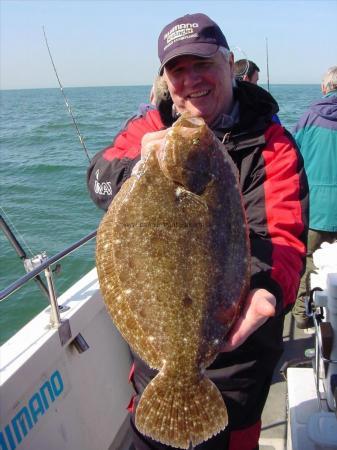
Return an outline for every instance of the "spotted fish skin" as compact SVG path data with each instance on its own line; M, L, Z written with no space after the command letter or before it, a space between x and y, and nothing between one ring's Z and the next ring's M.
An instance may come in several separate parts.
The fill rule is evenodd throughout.
M226 407L219 391L204 374L204 369L213 361L225 342L226 336L239 313L249 285L249 245L246 220L235 166L223 147L202 119L182 116L167 133L165 142L157 154L155 150L150 153L136 174L124 183L100 225L97 236L96 261L102 295L112 319L128 343L150 367L157 369L159 373L149 384L142 395L136 411L136 426L143 433L158 441L177 448L190 448L206 440L226 427L228 421Z

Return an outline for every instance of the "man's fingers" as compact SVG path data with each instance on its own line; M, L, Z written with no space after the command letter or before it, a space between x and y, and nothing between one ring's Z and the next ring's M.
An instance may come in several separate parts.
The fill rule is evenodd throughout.
M254 322L239 318L230 333L226 339L226 343L221 351L226 352L231 351L235 349L241 345L248 337L268 320L268 316L265 316Z
M231 351L238 347L254 332L267 321L269 317L273 317L275 314L275 308L276 300L274 296L265 290L254 290L249 293L242 313L234 325L226 339L226 344L221 350L225 352Z
M143 146L147 145L149 142L157 140L160 140L164 138L168 130L169 129L164 129L166 130L162 130L145 134L142 139L141 144Z
M256 309L257 313L264 317L273 317L275 314L275 308L268 300L264 300L259 302L256 304Z
M159 131L145 134L142 140L141 147L141 159L145 159L148 153L153 150L157 151L160 147L167 132L167 130L161 130Z
M222 349L223 352L230 351L234 350L236 348L243 343L246 338L246 334L247 330L243 327L242 326L243 319L239 318L237 322L235 324L230 333L227 337L226 339L226 343Z

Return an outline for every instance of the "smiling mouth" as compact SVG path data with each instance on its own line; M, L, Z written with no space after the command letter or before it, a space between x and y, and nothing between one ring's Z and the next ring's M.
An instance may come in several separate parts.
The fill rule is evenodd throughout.
M200 91L192 93L187 96L187 98L194 99L194 98L198 98L206 96L210 93L210 90L202 90L204 91Z

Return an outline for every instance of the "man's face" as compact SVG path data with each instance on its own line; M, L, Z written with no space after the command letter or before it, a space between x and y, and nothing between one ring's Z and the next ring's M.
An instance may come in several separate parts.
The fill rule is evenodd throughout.
M182 55L167 63L164 70L164 76L175 107L179 113L188 112L194 116L201 117L210 125L220 113L229 113L232 107L233 95L232 83L233 73L233 55L231 54L228 62L222 53L218 51L213 57L207 58L203 58L191 55Z

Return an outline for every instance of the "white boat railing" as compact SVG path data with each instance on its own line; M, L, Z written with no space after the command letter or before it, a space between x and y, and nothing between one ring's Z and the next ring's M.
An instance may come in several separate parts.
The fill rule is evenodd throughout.
M58 328L62 346L70 337L70 329L68 321L61 319L59 307L53 277L53 272L51 268L52 265L58 262L96 237L97 231L95 230L70 246L53 256L48 258L42 255L39 259L39 263L37 267L34 268L0 292L0 302L8 298L12 294L24 286L29 281L39 276L44 271L47 282L47 286L49 301L51 306L50 315L50 325L54 328Z

